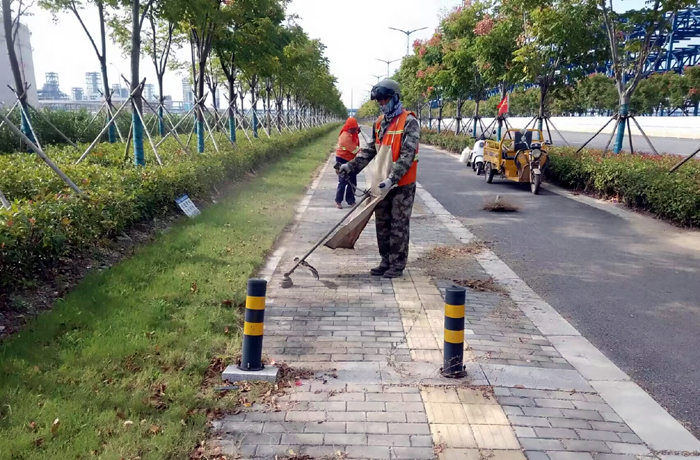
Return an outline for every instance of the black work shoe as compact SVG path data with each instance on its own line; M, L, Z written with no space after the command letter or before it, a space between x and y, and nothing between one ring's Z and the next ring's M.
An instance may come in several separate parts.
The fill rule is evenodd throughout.
M387 270L383 273L384 278L388 278L391 279L400 277L403 273L403 270L395 269L396 268L391 268Z
M380 266L371 269L370 271L371 275L376 276L380 276L384 275L387 270L389 270L389 267L381 265L378 265Z

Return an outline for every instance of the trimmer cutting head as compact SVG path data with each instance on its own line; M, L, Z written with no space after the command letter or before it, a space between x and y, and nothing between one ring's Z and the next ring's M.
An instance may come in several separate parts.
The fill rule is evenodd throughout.
M283 274L283 279L280 284L281 289L288 289L292 287L293 287L293 282L290 276L286 274L284 276Z

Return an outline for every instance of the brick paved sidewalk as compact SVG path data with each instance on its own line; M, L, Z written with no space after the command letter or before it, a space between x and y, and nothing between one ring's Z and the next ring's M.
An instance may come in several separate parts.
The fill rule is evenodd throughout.
M475 237L419 186L411 228L411 257L404 277L392 281L370 276L367 271L379 262L372 221L352 251L321 248L308 259L322 276L318 282L300 268L293 276L294 288L280 289L281 274L344 214L333 205L336 176L328 163L298 210L298 223L271 258L263 274L270 279L264 341L265 352L276 361L313 369L322 378L306 381L282 398L280 412L254 410L229 416L215 424L225 454L245 458L291 458L308 455L313 458L516 460L631 460L637 458L700 458L700 443L549 306L488 249L451 261L451 273L427 269L420 259L437 246L464 247ZM489 292L468 291L465 323L467 379L451 380L440 377L442 361L444 290L454 279L485 280L492 277L502 289Z

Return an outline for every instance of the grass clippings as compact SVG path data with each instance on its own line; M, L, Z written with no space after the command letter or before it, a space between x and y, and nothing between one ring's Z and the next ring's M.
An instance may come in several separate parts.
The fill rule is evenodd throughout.
M263 263L280 232L294 219L294 206L312 178L313 172L326 157L327 148L338 134L332 133L258 172L258 177L239 187L194 219L178 222L168 232L156 236L153 243L136 250L134 256L102 272L91 273L78 287L17 333L4 340L0 362L0 457L28 460L100 458L153 460L197 457L214 458L216 453L198 452L209 428L209 420L223 413L278 394L274 388L255 385L221 393L212 383L240 348L241 337L239 304L245 299L247 281Z
M487 279L475 279L453 280L454 284L474 290L480 292L494 292L505 293L505 291L502 286L501 286L490 277Z
M347 454L345 452L338 450L331 454L326 455L322 457L314 457L307 455L302 455L296 452L293 447L287 451L288 455L284 456L276 456L276 460L344 460L348 458Z
M490 312L489 317L493 318L504 323L508 327L514 327L519 324L524 317L524 315L521 311L510 298L503 298L494 309Z
M462 258L468 255L476 255L483 251L486 247L484 243L479 241L475 241L464 245L441 245L433 247L424 255L419 259L430 261L437 261L445 259L455 259Z
M495 199L485 202L482 208L484 210L492 212L496 212L507 213L516 212L519 210L519 206L518 206L507 199L505 199L497 195Z

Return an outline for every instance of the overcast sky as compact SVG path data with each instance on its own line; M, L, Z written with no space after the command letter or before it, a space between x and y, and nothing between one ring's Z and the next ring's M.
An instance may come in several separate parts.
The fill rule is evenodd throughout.
M402 58L406 53L406 35L387 28L414 29L425 27L429 28L413 34L410 40L429 37L438 24L440 12L461 4L463 0L293 0L287 12L300 15L299 22L312 38L320 38L327 47L326 54L330 60L332 73L336 76L346 106L350 108L352 92L354 107L358 107L377 78L372 75L385 75L388 67L377 59L392 60ZM54 19L51 14L35 6L32 11L33 16L23 19L30 29L37 84L40 89L46 72L59 72L61 91L69 95L72 87L85 87L85 72L99 71L99 63L93 49L75 17L70 14L61 14ZM108 48L108 72L111 84L116 83L119 72L129 77L129 63L117 46L110 41ZM178 101L183 99L181 79L185 76L169 72L165 79L165 92ZM141 68L142 76L147 78L147 82L156 83L152 62L144 59ZM88 7L85 11L85 20L89 28L97 34L96 10ZM625 0L622 4L623 9L642 6L644 0ZM401 62L396 62L390 65L392 73ZM180 57L187 60L189 53L183 50Z

